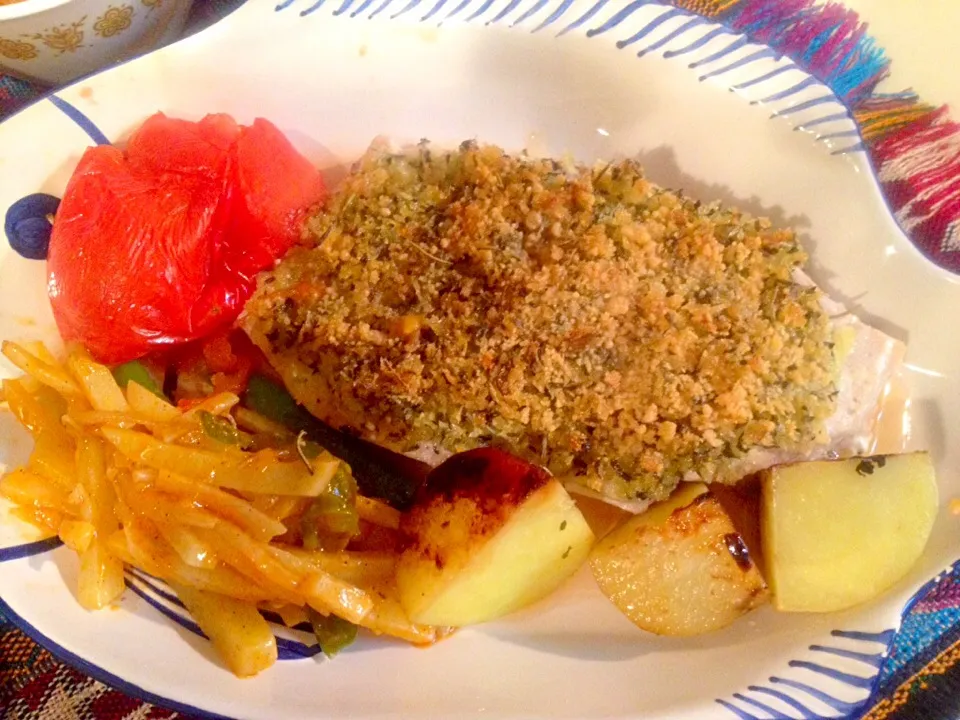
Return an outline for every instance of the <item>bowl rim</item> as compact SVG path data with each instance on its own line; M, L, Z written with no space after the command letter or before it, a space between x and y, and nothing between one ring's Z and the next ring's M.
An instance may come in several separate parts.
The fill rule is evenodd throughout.
M0 6L0 21L22 19L75 2L75 0L21 0L8 5Z

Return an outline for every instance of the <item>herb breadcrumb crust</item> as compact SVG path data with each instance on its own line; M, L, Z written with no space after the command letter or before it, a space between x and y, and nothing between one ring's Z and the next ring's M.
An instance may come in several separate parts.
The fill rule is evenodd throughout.
M450 453L493 443L613 500L660 500L692 472L708 481L737 481L736 460L755 448L807 450L827 441L824 424L836 405L838 367L833 355L832 330L818 290L792 281L807 259L793 232L718 204L703 204L648 182L636 162L624 161L592 168L507 154L499 148L466 142L453 152L438 152L424 142L413 152L399 154L373 147L307 225L303 242L261 278L241 323L281 373L292 393L321 419L402 453L429 446Z

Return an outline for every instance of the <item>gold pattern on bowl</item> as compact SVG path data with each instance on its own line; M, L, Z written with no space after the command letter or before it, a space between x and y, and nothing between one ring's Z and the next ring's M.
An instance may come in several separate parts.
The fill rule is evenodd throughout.
M97 35L105 38L116 36L131 27L134 10L133 5L124 5L118 7L110 6L102 16L98 18L94 25L94 30Z
M0 74L9 73L31 82L55 86L64 85L79 77L88 75L114 63L146 53L176 38L184 26L193 0L46 0L55 7L44 9L43 1L34 7L32 0L16 0L36 9L35 13L0 20ZM1 5L11 0L0 0Z
M46 46L62 54L66 52L74 52L83 45L84 31L83 26L86 18L85 16L78 21L45 29L46 30L28 37L41 42Z
M0 55L12 60L27 61L37 58L38 54L36 47L31 43L4 38L0 38Z

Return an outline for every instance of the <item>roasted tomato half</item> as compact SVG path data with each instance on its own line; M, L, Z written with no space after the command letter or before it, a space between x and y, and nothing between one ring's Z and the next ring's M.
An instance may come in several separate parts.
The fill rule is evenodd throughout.
M109 145L90 148L84 154L69 183L55 219L48 257L48 289L56 322L65 341L80 341L101 362L116 363L138 358L153 349L197 339L232 323L252 291L256 273L271 265L298 239L304 212L322 200L326 193L320 174L270 121L258 119L250 126L242 126L226 115L211 115L196 123L156 114L147 120L132 136L124 150Z

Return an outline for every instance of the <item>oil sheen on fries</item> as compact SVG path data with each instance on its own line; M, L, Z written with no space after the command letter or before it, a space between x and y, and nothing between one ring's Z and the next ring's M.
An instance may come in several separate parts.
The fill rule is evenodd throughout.
M343 462L324 451L306 464L296 454L293 433L239 405L239 397L230 393L214 394L185 412L133 381L122 390L107 367L95 362L81 349L73 349L61 363L43 345L5 342L1 352L26 375L2 382L2 400L34 438L34 450L26 466L9 471L0 481L0 494L15 504L14 514L62 540L79 557L78 599L90 610L106 607L123 595L125 570L129 565L169 583L209 639L226 666L238 676L251 676L271 666L277 658L276 640L260 609L283 609L282 616L300 622L311 608L324 615L333 614L367 629L421 645L436 641L439 629L410 623L395 597L396 549L328 552L304 549L299 528L305 509L327 490L336 472L350 472ZM203 430L204 413L227 419L255 441L255 452L209 437ZM400 513L379 500L358 496L355 510L364 522L396 532Z

